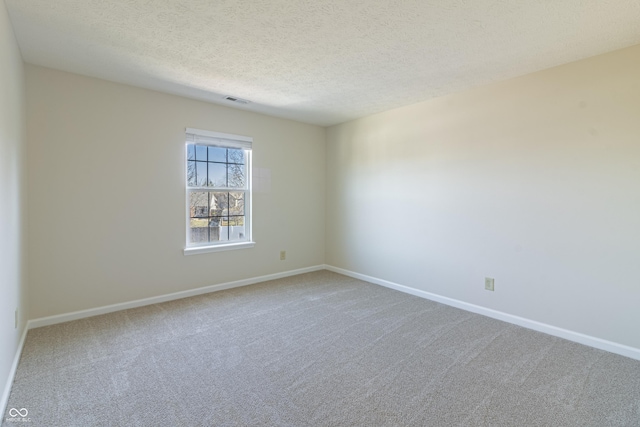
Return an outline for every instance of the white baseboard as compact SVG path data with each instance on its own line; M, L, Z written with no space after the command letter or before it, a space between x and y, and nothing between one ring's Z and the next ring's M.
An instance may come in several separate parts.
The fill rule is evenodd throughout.
M10 370L0 401L0 424L2 424L2 420L4 417L13 383L17 369L22 352L29 326L28 321L23 330Z
M235 288L324 269L375 284L479 314L589 346L634 359L640 360L640 349L609 341L513 315L420 290L392 282L329 265L319 265L310 267L230 282L148 298L52 316L29 320L24 328L0 402L1 413L4 417L11 389L25 341L28 330L36 328L147 305L154 304L227 289Z
M528 319L446 297L362 274L325 264L325 269L341 274L375 284L427 299L447 305L496 319L565 339L585 345L634 359L640 360L640 349L609 341Z
M8 399L8 393L22 349L27 330L127 309L179 299L227 289L239 287L320 270L324 269L386 287L406 293L493 318L558 337L634 359L640 360L640 349L609 341L517 316L424 291L329 265L319 265L310 267L230 282L148 298L52 316L29 320L25 329L10 377L10 381L3 395L3 399Z
M28 325L29 329L61 323L133 308L175 300L222 290L240 287L267 281L296 275L325 269L323 264L316 266L304 268L246 279L214 285L168 294L100 307L29 320Z

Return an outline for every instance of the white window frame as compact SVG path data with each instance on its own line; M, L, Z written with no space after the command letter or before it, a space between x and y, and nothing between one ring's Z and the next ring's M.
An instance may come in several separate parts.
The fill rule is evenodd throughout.
M252 190L251 163L253 138L249 137L191 128L186 128L184 155L185 175L184 173L186 217L186 229L184 254L187 255L241 249L253 247L256 243L252 241ZM190 231L190 192L197 191L215 191L244 192L245 196L244 201L245 214L244 218L245 230L245 237L241 240L210 242L196 244L189 242ZM225 187L190 187L188 180L188 148L189 144L205 145L232 148L240 148L246 151L246 177L247 183L246 188L242 189Z

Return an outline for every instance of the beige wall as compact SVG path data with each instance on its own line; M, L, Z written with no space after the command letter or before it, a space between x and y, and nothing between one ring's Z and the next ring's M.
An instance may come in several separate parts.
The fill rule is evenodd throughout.
M324 264L324 128L318 127L39 67L26 65L27 95L29 185L28 198L33 207L29 216L31 318L59 314L316 265ZM185 243L184 131L186 127L250 136L254 138L253 167L272 171L270 191L253 194L253 236L257 246L249 249L185 256L183 250ZM287 250L287 261L279 261L279 250Z
M0 415L9 391L4 389L5 381L8 377L17 349L21 334L24 329L27 316L25 260L25 237L26 233L24 217L26 213L24 150L25 143L24 128L25 122L23 64L6 10L4 2L0 1L0 385ZM17 308L19 315L19 328L14 328L14 313Z
M640 127L640 46L630 48L478 89L382 113L327 129L327 229L326 258L327 264L640 349ZM495 292L484 291L484 276L495 277Z

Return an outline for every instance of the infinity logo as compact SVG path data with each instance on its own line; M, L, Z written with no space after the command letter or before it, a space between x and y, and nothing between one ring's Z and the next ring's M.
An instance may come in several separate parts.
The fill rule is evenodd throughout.
M19 416L24 418L25 417L28 415L28 410L25 408L18 409L14 408L11 408L9 411L9 415L12 417L17 417Z

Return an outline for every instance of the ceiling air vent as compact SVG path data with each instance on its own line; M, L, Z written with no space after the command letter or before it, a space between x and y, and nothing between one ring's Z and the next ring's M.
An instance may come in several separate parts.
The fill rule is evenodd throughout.
M241 104L246 104L250 103L250 101L243 99L235 97L230 96L226 96L225 99L229 101Z

